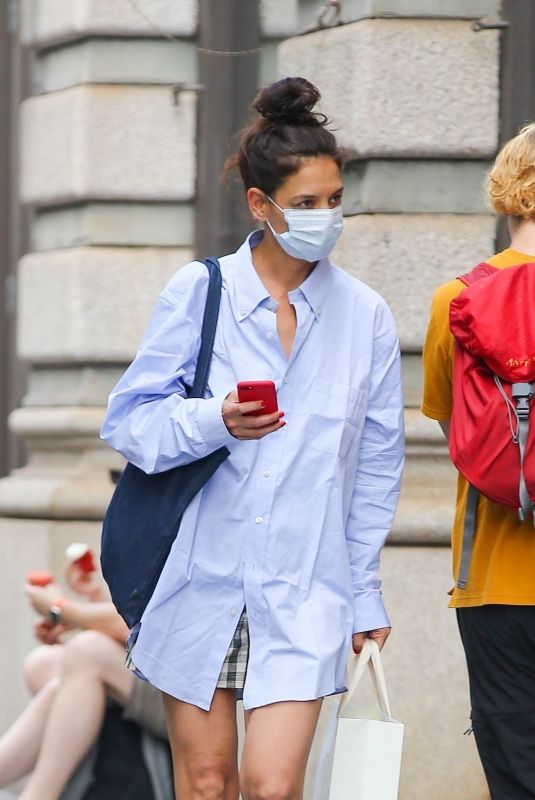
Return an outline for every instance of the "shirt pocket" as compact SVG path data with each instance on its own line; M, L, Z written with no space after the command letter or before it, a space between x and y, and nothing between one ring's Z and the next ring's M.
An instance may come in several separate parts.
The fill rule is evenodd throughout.
M312 386L306 423L307 441L314 450L337 455L344 459L351 448L356 442L360 435L365 414L365 391L350 384L332 382L325 378L317 378Z

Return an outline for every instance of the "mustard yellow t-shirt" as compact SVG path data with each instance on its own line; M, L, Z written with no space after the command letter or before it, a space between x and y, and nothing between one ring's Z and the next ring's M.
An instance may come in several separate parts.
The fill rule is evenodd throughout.
M479 501L476 533L474 538L468 583L465 590L453 589L450 607L464 607L491 604L535 605L535 528L531 519L521 523L516 512L480 496ZM434 295L428 329L423 352L424 384L422 410L425 415L439 421L449 420L452 408L452 376L454 341L449 328L449 308L451 300L466 287L457 279L441 286ZM467 481L459 474L458 481L456 509L452 535L453 573L457 578L460 563L462 536L468 486ZM508 249L488 259L488 263L501 269L528 262L535 262L535 257Z

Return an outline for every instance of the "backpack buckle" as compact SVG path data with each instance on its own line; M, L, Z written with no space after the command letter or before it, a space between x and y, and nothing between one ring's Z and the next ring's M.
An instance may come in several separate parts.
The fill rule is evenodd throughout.
M518 518L521 523L525 522L528 518L528 514L531 514L533 522L535 528L535 507L532 506L529 511L519 506L518 513Z
M516 411L519 419L527 419L529 415L529 402L533 394L533 386L531 383L521 382L521 383L512 383L512 396L516 403Z

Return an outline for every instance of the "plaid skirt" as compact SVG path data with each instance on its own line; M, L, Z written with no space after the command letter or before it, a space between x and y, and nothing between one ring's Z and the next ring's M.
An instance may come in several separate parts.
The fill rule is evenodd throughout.
M245 683L249 653L249 635L246 608L242 613L225 658L221 672L217 684L217 688L243 689Z

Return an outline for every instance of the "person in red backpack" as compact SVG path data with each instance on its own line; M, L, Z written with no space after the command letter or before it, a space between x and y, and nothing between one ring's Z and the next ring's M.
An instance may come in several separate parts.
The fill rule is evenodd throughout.
M450 452L459 471L456 510L452 534L453 568L456 583L449 606L455 608L469 672L472 723L477 746L493 800L526 800L535 798L535 531L533 514L526 505L523 521L504 493L492 491L492 485L520 479L519 409L523 403L528 418L531 414L531 363L535 364L535 342L530 345L534 296L529 292L515 292L515 286L528 285L535 267L535 124L529 124L502 148L488 177L487 190L493 209L507 219L511 240L511 247L491 257L473 273L440 286L434 295L423 355L424 379L422 413L438 421L450 443ZM469 447L488 422L482 412L497 414L481 452ZM508 476L498 463L504 447L513 466ZM513 382L524 380L524 399L514 398ZM506 278L513 278L513 269L524 283L502 281L502 271L511 269ZM531 454L529 437L523 472L529 476ZM473 526L473 541L466 543L466 532ZM506 371L512 367L521 371L512 376Z

